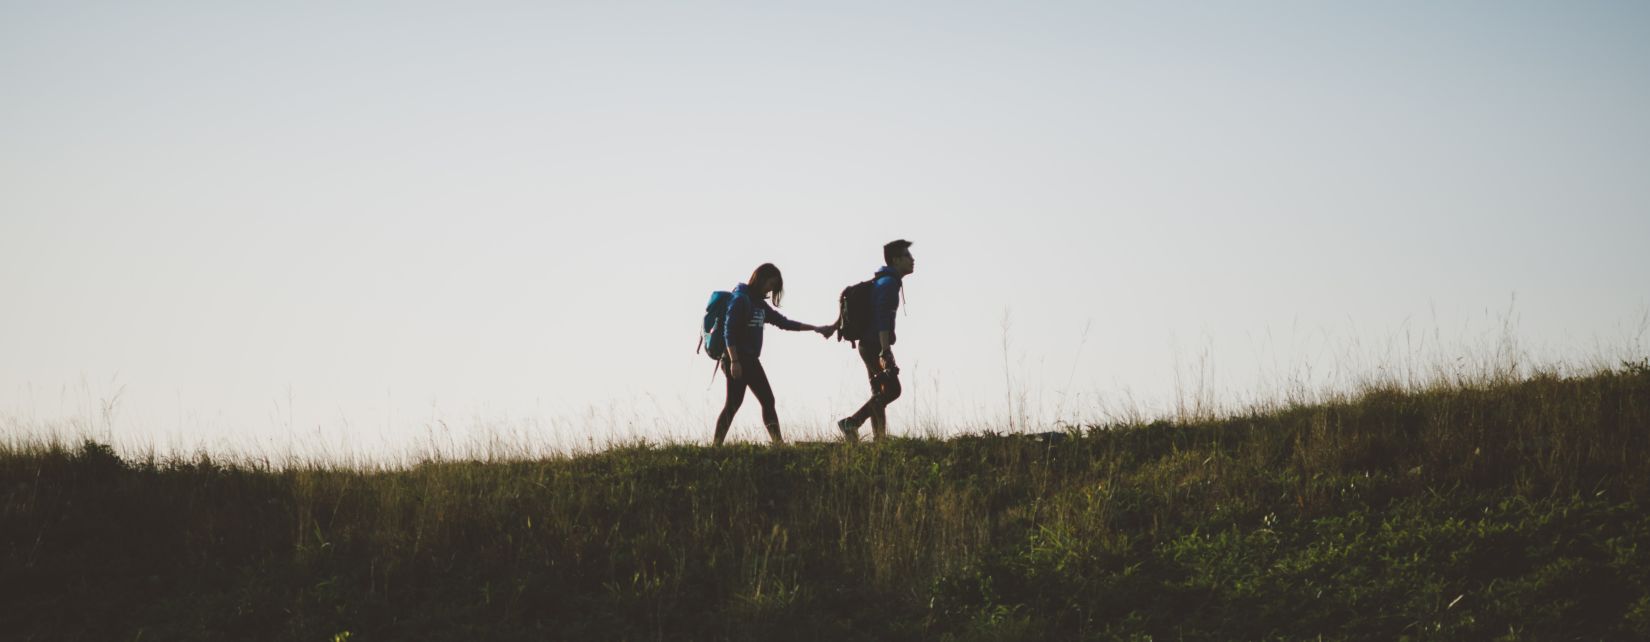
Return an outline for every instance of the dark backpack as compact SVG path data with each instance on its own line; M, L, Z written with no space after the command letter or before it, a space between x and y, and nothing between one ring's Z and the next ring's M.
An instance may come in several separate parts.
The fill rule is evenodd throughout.
M843 290L839 298L839 316L836 325L838 341L847 341L857 349L857 342L868 338L874 325L872 295L877 277L851 285Z
M719 360L725 355L726 345L723 324L729 305L734 297L729 291L714 291L706 306L701 328L701 337L697 351L702 351L714 360Z

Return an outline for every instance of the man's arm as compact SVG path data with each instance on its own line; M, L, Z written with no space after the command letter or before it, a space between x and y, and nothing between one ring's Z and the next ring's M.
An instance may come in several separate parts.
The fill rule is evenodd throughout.
M878 331L878 339L880 343L880 347L879 354L882 367L885 371L894 371L896 374L898 370L891 348L892 333L887 330Z
M897 279L888 278L879 280L872 290L873 308L873 322L880 348L879 352L884 370L897 370L891 349L894 338L894 329L898 300L899 289L901 284Z

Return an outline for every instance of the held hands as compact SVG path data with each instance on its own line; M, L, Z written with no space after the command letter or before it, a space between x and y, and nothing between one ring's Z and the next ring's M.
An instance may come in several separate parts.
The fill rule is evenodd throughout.
M821 334L824 338L828 339L832 336L836 329L834 326L817 326L812 329Z

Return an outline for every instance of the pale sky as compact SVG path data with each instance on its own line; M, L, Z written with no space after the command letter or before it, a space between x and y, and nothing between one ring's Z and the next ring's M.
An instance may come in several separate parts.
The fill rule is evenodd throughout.
M224 3L0 2L0 429L19 435L90 425L128 447L404 451L421 442L469 443L501 431L536 444L646 437L708 441L723 388L692 344L705 300L771 260L786 273L785 315L811 324L832 321L837 292L881 266L880 245L906 237L918 262L898 322L907 393L891 410L895 433L976 431L1024 414L1034 430L1060 420L1097 420L1126 408L1168 414L1195 387L1235 402L1271 399L1291 381L1329 387L1388 368L1428 368L1488 355L1508 337L1534 360L1577 362L1645 353L1650 269L1650 2L1483 2L846 2ZM813 439L867 396L862 367L847 345L769 328L764 355L787 433ZM753 398L733 425L736 440L761 435ZM99 408L120 393L108 422Z

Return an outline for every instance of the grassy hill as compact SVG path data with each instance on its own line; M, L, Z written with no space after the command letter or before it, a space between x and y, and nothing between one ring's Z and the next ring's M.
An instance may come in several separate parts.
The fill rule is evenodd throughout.
M996 434L866 445L808 444L785 447L636 446L556 461L428 462L405 469L282 468L252 463L123 461L102 445L0 445L0 638L29 640L786 639L1528 639L1650 639L1650 369L1639 363L1591 375L1369 391L1329 404L1277 408L1197 423L1095 426L1046 440Z

